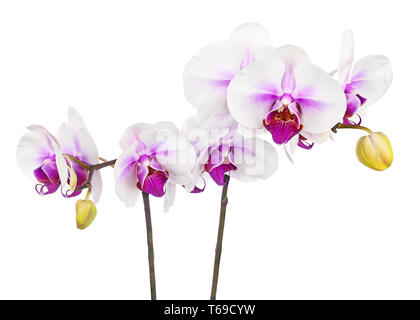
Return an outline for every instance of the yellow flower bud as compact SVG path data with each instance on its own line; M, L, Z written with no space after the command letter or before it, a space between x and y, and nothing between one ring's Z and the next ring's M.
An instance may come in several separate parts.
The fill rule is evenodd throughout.
M381 171L385 170L390 167L393 161L393 153L390 141L384 133L380 132L371 132L368 136L364 136L359 139L356 146L356 153L358 158L361 163L370 168L376 170Z
M90 200L78 200L76 203L76 218L77 228L81 229L82 230L86 228L92 223L96 216L97 212L97 210L95 204Z

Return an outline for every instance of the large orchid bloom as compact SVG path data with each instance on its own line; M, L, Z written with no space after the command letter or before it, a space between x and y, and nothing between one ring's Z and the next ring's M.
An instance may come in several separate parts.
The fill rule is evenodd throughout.
M330 129L342 119L346 108L346 99L340 85L325 72L311 63L306 53L298 47L288 45L276 49L242 70L231 82L227 93L228 105L231 113L241 126L252 130L265 128L270 132L275 143L282 144L292 141L303 148L311 148L307 140L318 142L324 141L328 138Z
M61 185L62 192L65 197L73 197L79 195L81 191L76 189L86 182L88 174L87 169L83 168L68 157L67 155L72 156L88 164L97 164L98 158L96 146L89 134L83 121L74 109L70 108L68 114L70 123L61 125L58 135L58 139L42 126L34 125L28 127L29 132L24 135L19 142L17 150L17 161L23 172L29 177L33 177L37 180L36 191L42 195L50 194L56 192ZM99 200L102 185L99 173L95 173L92 182L92 191L95 202Z
M37 125L32 125L28 127L29 132L23 135L18 144L17 153L17 161L19 166L25 175L32 179L35 178L37 181L35 188L40 195L46 195L56 192L60 185L65 186L67 185L69 171L67 163L62 153L61 146L57 139L44 127Z
M193 146L180 136L178 129L171 122L161 122L154 125L143 123L136 124L127 129L120 141L120 146L123 150L115 165L116 191L120 199L128 206L134 206L138 198L141 191L148 193L156 197L161 197L165 195L164 209L167 211L174 201L176 188L176 184L184 185L190 183L192 171L196 161L196 156Z
M58 133L58 138L62 146L63 153L71 156L89 165L96 164L99 162L98 152L97 147L88 130L83 120L74 108L70 107L68 111L68 123L63 123L60 127ZM84 168L74 161L67 157L67 160L71 166L73 175L73 179L70 190L63 191L63 195L67 197L74 197L80 194L82 192L78 188L87 182L88 174L88 170ZM93 174L91 182L92 190L93 201L98 202L102 191L102 181L100 172L95 170Z
M393 76L391 66L387 57L380 55L373 55L367 56L354 63L354 40L352 31L345 31L343 35L341 44L338 74L339 80L346 95L347 103L347 107L345 115L342 123L351 124L355 121L361 121L361 119L354 119L353 116L358 112L380 99L386 92L391 84Z
M247 23L236 28L227 40L215 42L203 48L189 61L184 70L184 87L186 99L198 110L197 115L200 121L205 119L207 124L211 127L230 126L237 123L232 120L227 106L226 91L232 79L244 68L256 60L257 51L261 48L270 45L270 41L268 33L261 25L254 23Z
M189 118L183 129L189 140L195 148L197 156L197 162L193 172L193 176L190 184L186 185L187 191L198 192L203 191L205 178L207 174L219 185L224 185L224 178L225 174L229 174L233 178L243 181L253 181L259 178L265 179L272 175L276 170L278 166L278 158L277 153L273 146L265 141L256 137L252 138L247 138L238 134L236 130L230 128L217 130L211 130L204 128L199 122L197 118Z

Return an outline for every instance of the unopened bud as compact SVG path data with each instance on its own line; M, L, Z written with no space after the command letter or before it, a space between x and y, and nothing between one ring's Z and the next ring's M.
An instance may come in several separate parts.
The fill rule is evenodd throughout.
M86 228L92 223L96 216L97 210L95 204L90 200L78 200L76 203L76 218L77 228L81 229L82 230Z
M393 161L393 153L390 141L384 133L380 132L371 132L368 136L364 136L359 139L356 146L356 153L358 158L361 163L370 168L376 170L381 171L385 170L390 167Z

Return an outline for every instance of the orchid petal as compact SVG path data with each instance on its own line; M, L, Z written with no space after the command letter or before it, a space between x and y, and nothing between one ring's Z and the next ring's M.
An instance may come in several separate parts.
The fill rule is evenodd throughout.
M355 89L357 94L366 99L365 107L377 101L385 94L392 82L393 74L388 58L380 55L372 55L361 59L355 65L352 73L351 82L351 86Z
M283 64L275 60L259 60L241 71L232 81L228 89L227 94L229 109L234 119L238 121L243 126L253 129L258 129L263 128L263 120L268 112L272 111L272 107L275 100L282 96L281 84L285 68Z
M156 158L163 168L169 172L169 175L176 179L178 176L181 180L181 176L189 175L192 171L195 165L196 159L196 153L192 145L184 138L169 133L161 136L162 137L157 137L156 151L155 152Z
M114 174L116 182L116 192L118 197L128 206L134 206L138 199L140 192L137 187L138 180L135 168L135 164L138 158L138 155L136 151L137 146L133 144L122 153L118 158L115 164L114 169Z
M354 58L354 40L352 31L348 30L343 33L341 45L340 50L338 75L340 84L343 85L346 83L349 78L350 73Z
M92 187L92 194L93 200L96 204L97 203L99 202L102 191L102 179L100 173L97 171L96 170L92 177L91 183Z
M271 144L264 140L259 138L248 138L235 136L231 161L237 166L237 171L231 171L231 176L242 181L252 181L258 178L265 179L271 176L278 168L278 157L276 149Z
M221 112L227 109L226 100L226 89L234 76L239 72L242 59L241 55L233 50L233 46L227 41L219 41L213 43L199 51L196 56L191 59L186 66L183 73L184 89L186 99L193 106L203 112L208 114L212 112Z
M176 195L176 185L172 183L168 183L166 187L166 192L164 202L164 212L168 212L174 203Z
M315 65L309 64L302 64L297 66L294 73L296 80L296 88L294 96L301 108L301 122L305 130L312 133L322 133L329 130L343 118L346 110L346 97L340 85L325 72Z
M298 65L306 63L310 63L310 59L306 52L302 49L296 46L290 45L286 45L281 47L277 48L273 54L273 58L283 63L286 67L286 69L295 69Z

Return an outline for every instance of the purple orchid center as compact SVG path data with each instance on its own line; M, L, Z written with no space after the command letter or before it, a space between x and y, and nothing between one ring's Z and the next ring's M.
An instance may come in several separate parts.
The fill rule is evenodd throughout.
M226 173L237 170L237 166L230 160L231 150L230 146L222 145L217 149L212 151L207 162L204 166L204 171L209 173L210 176L218 185L223 186L224 184L224 177Z
M347 103L347 107L344 119L352 117L357 111L358 109L366 103L367 99L363 97L358 94L356 89L349 84L347 84L344 91L346 96Z
M271 134L274 142L278 144L282 144L286 143L302 130L303 126L300 122L300 116L299 118L300 110L300 106L293 98L290 94L284 94L280 99L276 100L273 104L272 111L268 113L266 117L263 121L263 125Z
M167 192L165 187L168 180L169 176L168 172L164 170L155 157L147 155L142 155L136 165L136 173L138 180L137 184L137 188L142 191L150 194L157 197L161 197Z
M59 188L60 184L59 174L56 163L55 156L46 159L41 166L34 170L34 175L39 183L35 187L37 193L41 195L45 195L53 193Z

